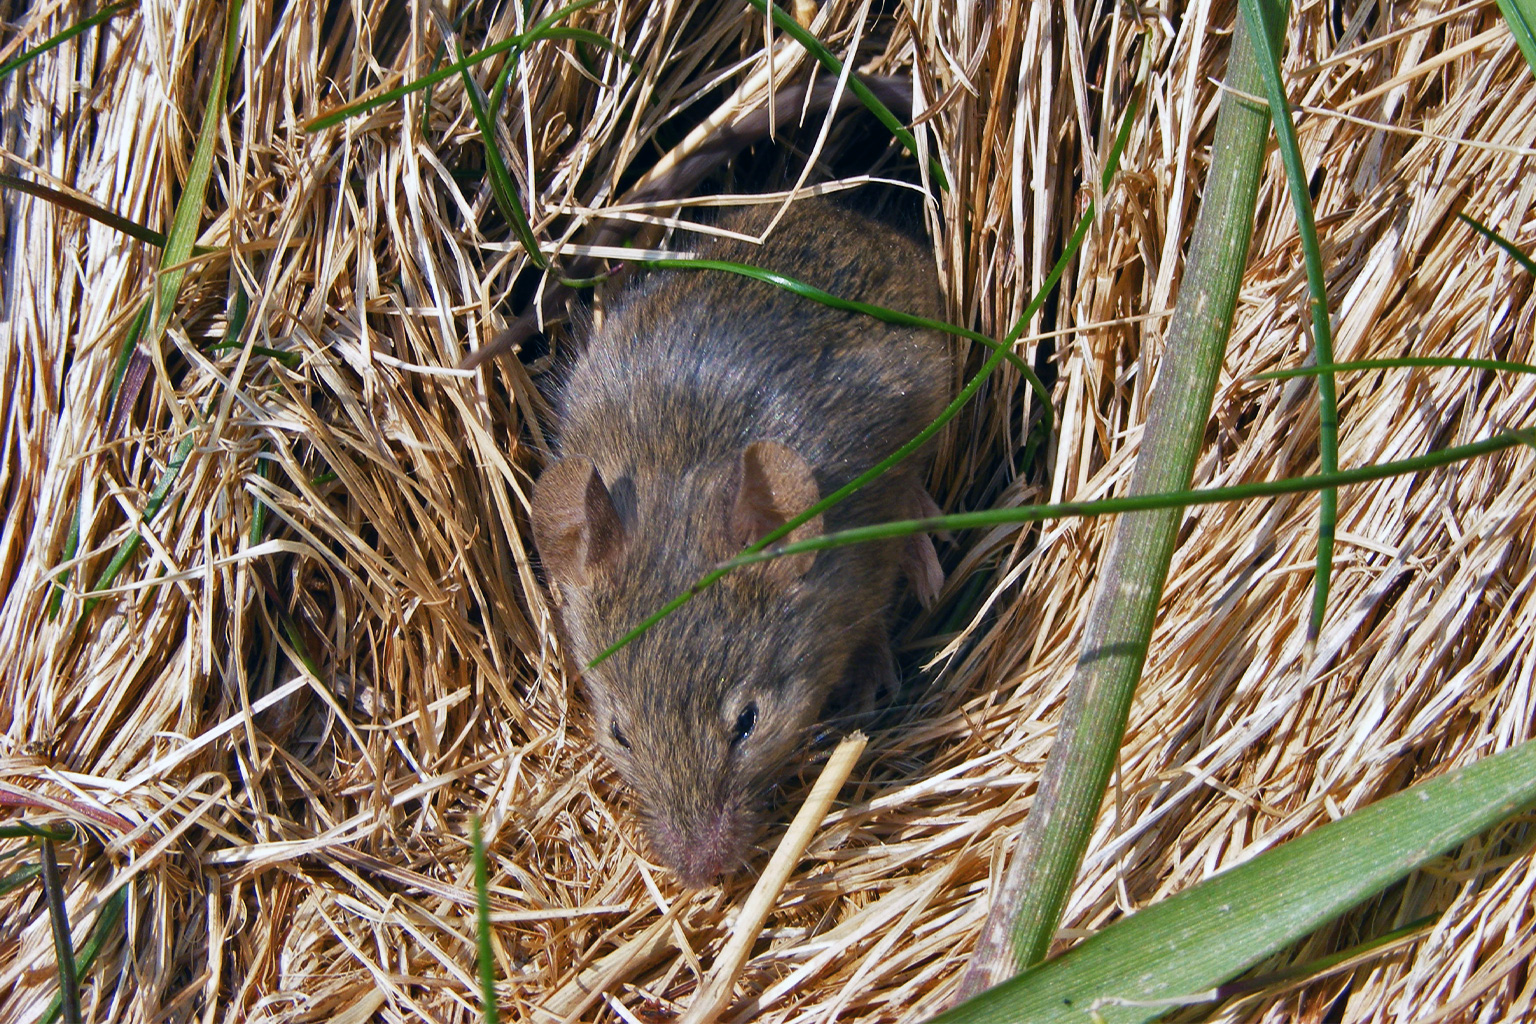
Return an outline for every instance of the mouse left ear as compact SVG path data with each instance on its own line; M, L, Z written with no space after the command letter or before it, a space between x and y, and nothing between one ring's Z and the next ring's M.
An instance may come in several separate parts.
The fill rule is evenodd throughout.
M817 502L821 496L812 468L795 450L778 441L755 441L746 446L740 456L735 476L736 486L730 509L729 528L732 542L738 549L756 542ZM777 559L763 564L764 571L786 584L804 575L815 561L816 553L812 552ZM807 539L823 533L823 519L818 515L782 539L787 542Z
M589 583L598 572L610 569L617 563L625 542L625 530L609 493L591 460L578 456L563 459L546 469L535 484L532 506L532 523L536 546L547 570L553 578L578 585Z

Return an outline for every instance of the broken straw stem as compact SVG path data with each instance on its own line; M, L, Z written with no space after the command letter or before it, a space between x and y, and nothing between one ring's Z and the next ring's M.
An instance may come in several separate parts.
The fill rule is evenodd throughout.
M679 1024L705 1024L716 1020L728 1004L738 977L771 911L790 876L867 743L867 736L856 730L844 738L834 751L741 910L730 938Z

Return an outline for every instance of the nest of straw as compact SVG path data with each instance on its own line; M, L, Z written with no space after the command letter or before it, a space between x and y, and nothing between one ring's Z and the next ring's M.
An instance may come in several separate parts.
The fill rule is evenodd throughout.
M502 1012L526 1021L665 1020L690 1002L752 879L690 893L646 861L627 794L596 755L527 542L527 501L549 426L534 351L453 372L529 303L529 259L493 203L469 92L459 77L316 133L303 119L528 27L522 6L247 6L198 241L163 334L144 347L130 408L109 401L129 318L156 293L159 251L55 203L6 192L0 360L5 518L0 549L0 797L39 824L67 817L86 828L60 852L78 944L118 891L125 911L82 986L90 1019L479 1019L469 817L482 817L490 855L492 935ZM1533 457L1519 448L1453 469L1345 491L1332 602L1315 656L1305 644L1317 500L1306 495L1189 510L1116 781L1066 915L1069 940L1403 786L1532 736ZM1135 77L1145 71L1146 100L1093 233L1023 343L1052 377L1058 427L1036 459L1021 455L1039 410L1006 367L939 457L934 492L953 511L1112 495L1128 479L1199 194L1236 4L1164 8L828 0L814 31L868 74L909 75L922 148L949 174L928 223L952 319L1001 337L1040 285L1090 195ZM916 695L877 732L745 965L728 1020L916 1020L949 998L1046 752L1111 523L1070 521L957 535L943 548L950 581L936 614L912 620L900 637ZM1427 354L1533 360L1531 278L1452 216L1463 209L1530 251L1536 88L1492 1L1461 5L1303 6L1288 29L1286 69L1315 193L1340 359ZM509 71L497 134L541 248L566 259L596 218L665 223L679 203L619 207L624 189L765 63L764 18L744 4L601 2L569 17L624 51L563 39L532 46ZM182 189L225 32L225 5L158 3L127 9L0 81L4 168L163 230ZM1528 823L1518 821L1423 870L1267 966L1300 963L1429 912L1442 914L1429 934L1382 957L1223 1007L1223 1019L1427 1021L1529 1014L1534 872ZM1315 472L1318 417L1307 387L1251 377L1306 358L1306 286L1283 174L1269 162L1249 266L1197 487ZM1536 381L1475 370L1356 374L1341 386L1343 465L1391 460L1531 422ZM35 1020L55 989L52 942L35 883L0 894L0 1018ZM1 61L92 12L69 2L9 6ZM132 533L142 544L105 593L85 596ZM474 70L481 88L509 66L505 55ZM170 477L168 500L146 521L154 489Z

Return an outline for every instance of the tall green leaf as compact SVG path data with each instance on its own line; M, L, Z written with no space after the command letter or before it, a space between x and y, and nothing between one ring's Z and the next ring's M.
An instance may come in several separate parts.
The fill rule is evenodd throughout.
M1075 880L1117 758L1150 640L1183 512L1167 509L1124 515L1116 525L1088 619L1074 677L1067 694L1057 738L1041 774L1037 795L1000 885L994 886L988 918L961 984L962 999L998 983L1045 957ZM1244 97L1262 88L1250 34L1241 20L1233 41L1227 76L1230 86L1219 108L1210 170L1193 235L1187 269L1156 380L1130 489L1132 496L1187 490L1202 446L1248 253L1269 120L1265 109Z

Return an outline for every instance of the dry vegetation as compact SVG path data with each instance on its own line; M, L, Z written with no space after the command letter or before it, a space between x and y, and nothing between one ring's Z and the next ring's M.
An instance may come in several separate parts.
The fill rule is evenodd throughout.
M502 1007L517 1020L663 1020L689 1003L752 880L690 894L645 860L627 823L629 799L590 749L581 697L562 664L526 538L526 504L548 423L528 362L505 358L467 375L451 370L527 301L512 285L527 263L485 188L480 139L459 79L312 135L304 117L430 70L446 37L471 50L525 26L518 4L248 6L200 242L138 401L116 421L107 397L126 322L152 292L159 251L42 200L5 196L0 581L0 800L32 794L27 820L89 823L89 840L63 847L71 913L82 936L112 889L128 887L126 919L84 992L96 1020L477 1019L468 816L486 819ZM1076 936L1411 782L1530 738L1536 689L1532 455L1519 451L1342 494L1335 592L1315 660L1304 649L1317 501L1307 496L1190 511L1118 780L1067 915ZM820 37L873 72L917 74L923 141L954 183L931 222L953 318L1001 336L1048 270L1085 200L1144 55L1149 94L1098 227L1025 346L1053 359L1059 428L1043 464L1022 463L1030 399L1004 371L942 457L935 492L953 510L1110 495L1127 479L1198 195L1235 3L1173 8L915 0L884 16L850 0L829 0L816 23ZM984 915L986 885L1032 798L1110 522L1067 521L1024 536L1009 528L954 537L945 601L904 633L914 702L877 732L816 843L786 886L727 1020L914 1020L947 998ZM1530 276L1452 216L1462 209L1534 251L1536 88L1492 1L1439 4L1302 5L1287 37L1287 72L1316 198L1341 359L1420 354L1535 359ZM763 20L743 4L601 2L573 19L623 45L636 63L567 43L534 46L510 79L501 138L537 234L553 253L663 151L763 63ZM224 26L225 5L146 2L0 82L0 159L8 172L70 189L154 228L166 228L187 169ZM1420 872L1291 953L1297 963L1432 912L1443 914L1423 939L1356 969L1228 1008L1227 1019L1486 1020L1532 1012L1536 867L1526 818ZM1317 406L1310 386L1250 378L1306 357L1305 279L1282 173L1270 160L1247 279L1197 486L1314 472ZM1354 374L1341 381L1343 465L1385 461L1531 423L1536 381L1476 370ZM33 1020L54 990L52 943L35 882L0 898L0 1020ZM125 540L183 438L194 445L131 567L77 628L85 591ZM92 12L81 4L8 4L0 60ZM240 290L250 298L242 340L298 356L295 366L223 342ZM80 542L61 615L47 610L76 509Z

